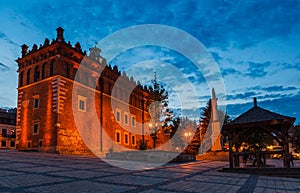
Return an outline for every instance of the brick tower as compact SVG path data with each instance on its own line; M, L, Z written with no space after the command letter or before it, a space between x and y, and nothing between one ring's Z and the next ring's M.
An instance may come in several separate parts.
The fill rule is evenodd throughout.
M145 130L141 124L145 119L149 119L149 115L144 109L144 101L147 94L146 89L142 87L139 83L128 77L125 72L121 73L116 66L112 67L106 64L106 60L100 56L100 49L96 47L90 49L90 54L87 56L86 52L81 50L81 46L78 42L74 46L64 40L64 29L60 27L57 30L57 37L51 41L47 39L38 47L35 43L29 52L27 44L22 45L22 57L17 59L18 67L18 96L17 119L17 137L16 148L19 150L34 150L72 154L81 154L90 153L90 150L82 139L74 120L74 115L84 115L94 110L96 110L99 121L101 125L93 136L98 139L96 148L100 151L107 152L110 144L107 144L103 138L103 132L116 143L128 148L134 149L138 140L142 138L141 130ZM122 83L116 89L114 86L117 80ZM128 93L128 87L134 88L132 92ZM94 107L90 107L92 103L98 104ZM95 132L87 129L86 133ZM79 65L83 65L79 73ZM111 95L114 88L116 93ZM126 110L125 106L130 106ZM115 106L111 105L114 102Z

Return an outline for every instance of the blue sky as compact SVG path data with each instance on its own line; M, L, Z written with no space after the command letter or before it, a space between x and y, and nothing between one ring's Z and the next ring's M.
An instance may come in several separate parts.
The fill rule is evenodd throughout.
M86 51L98 41L110 34L126 27L143 24L161 24L171 26L183 30L198 39L205 46L217 63L223 76L227 97L226 101L228 114L235 117L252 106L253 97L257 97L259 106L263 107L276 112L297 118L296 122L300 122L300 35L300 0L227 1L216 0L204 1L107 1L78 1L18 1L0 2L0 81L1 88L0 95L0 107L8 106L12 107L16 106L17 66L15 61L20 55L20 45L25 43L31 48L34 43L41 44L45 38L53 39L57 35L55 30L59 25L65 29L65 39L70 40L74 45L78 40ZM113 60L112 65L117 64L121 70L128 70L128 63L142 63L143 66L148 65L151 72L151 61L159 61L163 64L172 64L184 74L187 78L200 92L198 99L203 107L210 96L209 88L204 84L202 75L194 69L187 59L170 50L154 47L143 47L130 50ZM133 72L135 79L139 79L138 75ZM186 87L182 83L177 89ZM104 52L105 48L98 45ZM175 89L173 84L169 89Z

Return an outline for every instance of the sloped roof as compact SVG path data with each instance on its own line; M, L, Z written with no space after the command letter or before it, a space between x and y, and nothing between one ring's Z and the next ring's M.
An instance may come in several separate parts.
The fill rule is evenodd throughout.
M262 108L258 106L257 107L256 99L254 99L254 106L250 109L244 113L242 114L232 121L227 124L240 124L257 122L268 121L278 120L289 119L293 122L295 119L294 117L290 117L276 113L273 112Z

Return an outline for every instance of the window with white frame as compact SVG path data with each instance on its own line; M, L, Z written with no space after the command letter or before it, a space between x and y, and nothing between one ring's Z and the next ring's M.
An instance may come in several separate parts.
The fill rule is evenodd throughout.
M124 142L127 146L129 143L129 135L126 131L124 134Z
M131 135L131 143L132 145L136 145L136 139L135 135Z
M131 125L135 127L136 125L136 116L135 115L131 115Z
M120 131L116 131L115 139L116 143L121 143L121 132Z
M129 125L129 114L128 113L124 113L124 123L127 125Z
M121 112L118 108L116 111L116 116L115 114L116 120L117 122L121 122Z
M82 96L78 95L78 111L85 112L86 112L86 102L87 98Z

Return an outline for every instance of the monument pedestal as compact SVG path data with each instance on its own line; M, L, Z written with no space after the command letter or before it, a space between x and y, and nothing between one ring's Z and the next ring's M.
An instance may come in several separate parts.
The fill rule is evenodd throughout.
M217 139L216 140L213 144L211 150L212 151L222 151L223 149L221 143L222 145L221 140L221 135L218 135Z
M212 124L212 144L211 151L222 151L221 135L220 132L220 123L217 119L217 121L213 121Z

